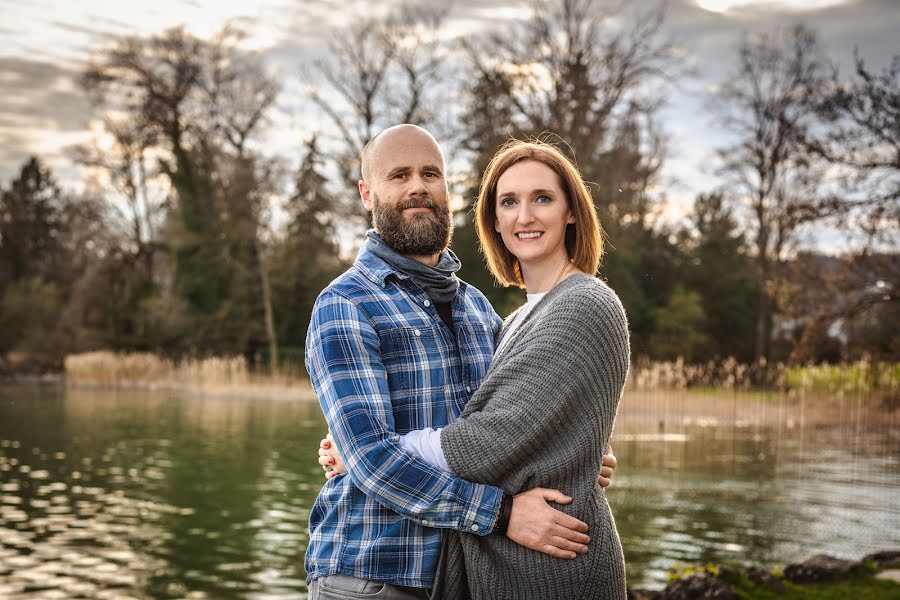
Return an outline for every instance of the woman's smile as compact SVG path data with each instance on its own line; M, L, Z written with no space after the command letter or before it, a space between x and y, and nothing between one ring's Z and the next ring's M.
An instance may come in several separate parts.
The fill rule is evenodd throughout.
M495 227L507 247L522 264L528 263L535 264L547 261L557 265L565 254L565 231L568 224L574 222L565 193L555 171L543 163L532 160L525 160L512 166L501 175L497 182L496 217Z

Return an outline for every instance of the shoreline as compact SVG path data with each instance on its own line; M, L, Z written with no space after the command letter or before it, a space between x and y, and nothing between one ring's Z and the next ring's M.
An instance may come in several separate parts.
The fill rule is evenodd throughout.
M618 410L616 433L623 437L652 433L663 439L683 433L685 428L726 426L741 428L765 426L783 427L788 430L805 426L825 426L843 422L851 413L869 420L891 422L900 412L900 404L884 402L878 394L855 394L851 395L806 391L800 393L725 389L715 391L708 388L663 388L650 390L627 386ZM146 392L165 392L208 397L255 400L314 402L318 399L308 379L282 375L243 374L236 378L190 377L195 374L171 373L169 377L156 380L116 376L105 381L87 377L67 377L62 373L36 375L26 374L0 376L0 385L60 386L80 390L132 390Z
M314 402L318 399L309 383L280 384L276 383L251 383L244 385L219 385L172 382L153 383L145 382L131 382L111 384L86 382L70 382L63 379L60 384L68 388L83 390L131 390L149 392L168 392L210 398Z
M245 384L219 384L167 381L157 382L135 381L121 381L113 383L67 380L63 373L39 375L16 375L0 377L0 385L13 386L18 385L57 386L79 390L130 390L146 392L166 392L211 398L313 402L317 400L315 393L308 381L302 380L287 382L249 382Z

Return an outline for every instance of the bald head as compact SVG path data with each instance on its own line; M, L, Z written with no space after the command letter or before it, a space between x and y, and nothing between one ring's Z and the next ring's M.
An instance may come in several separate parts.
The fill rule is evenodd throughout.
M410 124L401 124L389 128L374 136L365 146L361 155L361 176L364 181L371 181L383 170L386 158L395 152L412 150L419 148L428 153L436 152L440 159L440 168L444 169L444 158L440 146L431 134L426 130L418 126Z

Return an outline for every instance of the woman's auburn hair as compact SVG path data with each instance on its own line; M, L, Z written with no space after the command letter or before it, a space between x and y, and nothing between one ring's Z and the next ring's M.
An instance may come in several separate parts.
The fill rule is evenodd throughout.
M575 219L575 223L567 225L565 239L567 254L577 268L594 276L598 271L603 252L604 234L595 210L591 195L580 174L576 165L554 146L544 142L512 140L504 145L493 157L486 168L475 207L475 222L481 248L491 272L500 284L506 287L513 285L524 288L524 281L518 259L506 248L501 236L495 229L496 217L496 194L498 180L511 166L523 161L536 161L549 167L557 174L569 208Z

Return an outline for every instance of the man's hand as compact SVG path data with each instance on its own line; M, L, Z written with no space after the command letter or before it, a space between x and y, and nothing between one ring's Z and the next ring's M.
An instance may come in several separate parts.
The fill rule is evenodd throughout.
M340 474L346 473L347 469L337 448L330 431L325 439L321 440L318 452L319 457L318 462L324 468L326 479L330 479Z
M542 488L535 488L514 496L512 510L506 535L513 541L523 546L558 558L573 559L578 555L588 552L587 544L591 540L586 534L588 527L586 523L553 508L547 502L567 504L573 500L559 491Z
M617 465L617 460L610 445L603 457L600 473L597 480L600 486L604 488L608 487L611 483L612 476Z

